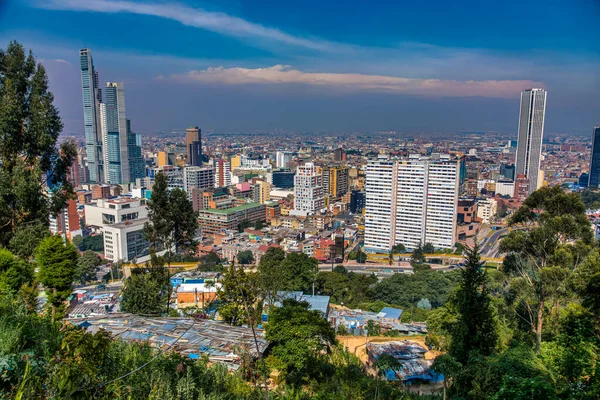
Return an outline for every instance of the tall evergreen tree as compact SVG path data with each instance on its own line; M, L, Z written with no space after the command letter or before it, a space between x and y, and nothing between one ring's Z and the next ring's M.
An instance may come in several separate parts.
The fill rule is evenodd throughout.
M36 257L39 267L39 279L46 289L48 301L51 309L51 314L53 322L58 317L58 313L63 307L65 301L72 292L72 285L75 275L77 266L78 254L74 246L70 243L65 243L62 237L58 235L53 235L44 239L39 245L36 253Z
M593 237L583 204L579 195L575 193L565 193L559 186L541 188L532 193L510 219L508 224L522 228L513 231L501 242L500 251L508 253L503 264L503 271L514 279L513 285L519 293L519 299L525 311L520 320L528 321L529 329L535 334L536 354L540 354L544 319L547 313L547 302L554 301L557 309L564 294L568 278L589 252Z
M73 141L66 141L58 147L57 142L62 126L58 111L53 104L54 96L48 89L48 81L44 67L36 62L30 51L27 55L22 45L12 41L5 50L0 49L0 166L0 244L7 246L17 229L26 225L36 223L47 225L49 215L57 213L65 207L67 199L73 197L73 189L67 178L67 172L76 154L76 147Z
M472 248L465 249L467 258L465 267L461 271L461 281L453 299L458 318L451 330L451 341L449 353L455 360L464 365L468 363L470 354L474 351L483 356L488 356L494 352L498 339L497 325L491 297L487 284L488 279L480 258L478 243Z

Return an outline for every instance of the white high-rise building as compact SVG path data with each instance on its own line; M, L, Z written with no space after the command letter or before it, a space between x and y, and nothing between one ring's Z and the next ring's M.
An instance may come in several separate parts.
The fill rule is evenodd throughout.
M294 209L290 211L290 215L305 216L310 215L324 208L324 196L322 182L322 175L317 172L316 166L312 163L307 163L302 166L298 166L294 180Z
M536 190L542 183L544 176L540 177L540 164L543 136L547 91L535 88L526 90L521 93L520 113L518 131L518 138L516 158L516 176L523 174L530 180L529 190L530 193Z
M276 152L276 167L279 168L287 168L289 167L289 163L292 159L293 157L293 153L291 152L283 151L280 151Z
M388 252L393 245L400 243L412 250L420 244L431 243L437 248L451 248L454 244L456 229L456 220L459 186L459 161L450 161L449 156L437 155L431 158L415 155L403 160L393 160L383 159L373 160L368 163L366 172L365 249L372 252Z
M206 189L213 188L215 184L215 169L211 166L203 166L201 167L195 166L184 167L183 176L183 185L189 199L192 200L193 189Z

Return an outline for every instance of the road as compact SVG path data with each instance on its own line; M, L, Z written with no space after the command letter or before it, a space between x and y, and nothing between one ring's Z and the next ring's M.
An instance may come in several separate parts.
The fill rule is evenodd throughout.
M508 232L508 228L501 228L503 229L496 230L488 239L481 249L481 255L487 257L494 257L498 251L498 245L499 245L498 241L500 237L504 235Z

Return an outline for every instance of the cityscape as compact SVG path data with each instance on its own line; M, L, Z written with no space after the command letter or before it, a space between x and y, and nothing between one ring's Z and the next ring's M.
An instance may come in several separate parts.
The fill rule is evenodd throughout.
M580 49L569 49L546 67L551 53L545 38L510 48L524 59L539 45L539 58L522 67L519 57L501 59L501 46L532 32L522 26L496 43L495 22L486 27L472 22L490 42L485 56L469 47L468 59L490 75L454 67L449 48L414 42L387 48L390 58L407 56L407 69L419 52L433 52L414 77L406 70L379 72L364 67L361 57L386 55L386 45L360 41L337 21L330 32L346 32L347 40L324 34L318 16L308 17L307 34L299 34L294 21L269 22L269 17L297 12L302 19L311 5L213 4L53 0L0 7L0 71L0 398L31 399L517 399L600 399L600 110L590 101L598 96L598 44L582 40ZM205 61L188 56L176 42L161 55L143 54L143 68L114 45L113 54L106 47L115 34L77 46L65 46L73 28L112 19L116 27L129 26L122 39L157 49L180 30L190 44L198 39L222 66L195 67ZM564 17L544 16L563 23L549 38L571 29L567 41L585 31L578 26L600 12L597 6L580 10L563 3ZM29 14L49 36L17 35L20 25L10 17ZM567 86L556 73L565 57L584 71ZM467 47L476 41L458 27L447 27L448 41L457 34ZM374 19L390 22L383 12L351 5ZM459 22L465 18L457 9L439 5ZM215 105L194 104L198 96L213 97ZM139 38L138 28L151 27L147 43ZM408 38L400 26L383 33ZM502 5L501 19L520 5ZM230 50L247 63L233 67ZM415 104L392 111L399 98ZM236 112L242 101L255 116ZM229 40L236 50L212 48ZM352 66L340 69L336 57Z

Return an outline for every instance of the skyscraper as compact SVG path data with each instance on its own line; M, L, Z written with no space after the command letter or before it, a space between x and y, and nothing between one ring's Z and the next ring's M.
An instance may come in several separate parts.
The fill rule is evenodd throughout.
M191 127L186 129L186 141L187 163L192 166L202 166L202 157L201 130L197 127Z
M520 113L518 131L518 139L516 161L516 175L526 175L529 181L529 193L535 191L543 182L539 175L543 135L546 103L546 90L535 88L526 90L521 93Z
M412 250L420 243L431 243L437 248L451 248L455 242L459 179L460 171L459 161L451 161L448 156L426 157L415 155L403 160L376 159L368 163L366 172L365 249L375 252L387 252L394 245L400 243Z
M101 131L100 122L101 118L100 114L101 92L98 86L98 74L94 68L91 50L86 48L80 50L80 60L83 104L86 153L89 172L88 181L92 183L105 183L104 168L103 141Z
M144 161L142 153L142 147L141 134L133 133L131 129L131 124L129 119L127 119L127 131L128 151L130 175L130 181L134 183L136 179L146 177Z
M588 186L593 187L600 187L600 126L596 126L593 131L592 144L592 149L590 163L589 182Z
M324 193L322 183L322 175L317 172L316 166L312 163L307 163L298 167L294 179L294 209L290 211L290 215L307 216L316 212L324 207Z
M106 140L107 148L106 148L108 164L108 175L107 179L108 183L115 184L129 183L131 180L130 176L129 149L127 122L125 110L125 105L124 84L115 82L107 82L106 87Z

